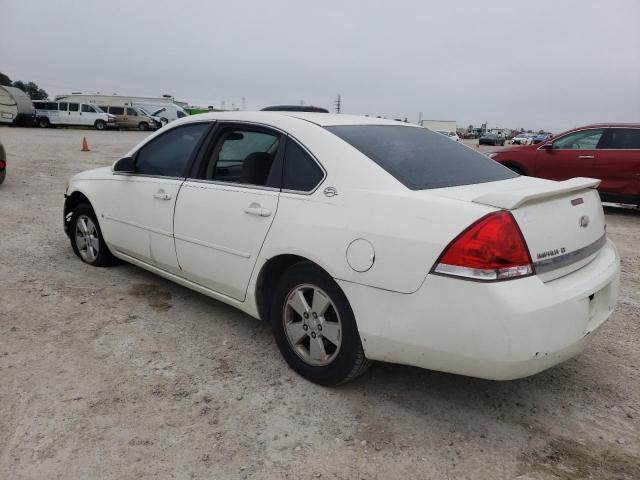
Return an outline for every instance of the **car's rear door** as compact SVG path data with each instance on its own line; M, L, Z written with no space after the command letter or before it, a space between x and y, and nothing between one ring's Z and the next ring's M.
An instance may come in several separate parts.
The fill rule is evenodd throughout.
M284 135L275 130L260 126L219 122L215 134L203 156L181 188L176 207L174 222L175 245L179 264L183 275L190 280L217 292L242 301L258 255L278 208Z
M604 201L615 201L627 203L638 203L640 199L640 128L618 127L613 127L607 129L599 145L593 169L593 176L602 180L599 190Z
M590 128L572 132L554 140L551 148L539 147L536 159L536 167L533 176L560 181L575 177L585 177L598 178L596 174L597 170L596 166L599 152L597 148L604 134L605 128Z
M173 223L175 203L189 165L211 127L211 123L200 122L186 124L169 130L152 139L135 154L135 173L129 174L113 173L113 181L103 182L101 196L103 200L102 215L103 233L108 244L119 252L172 273L179 273L173 237Z

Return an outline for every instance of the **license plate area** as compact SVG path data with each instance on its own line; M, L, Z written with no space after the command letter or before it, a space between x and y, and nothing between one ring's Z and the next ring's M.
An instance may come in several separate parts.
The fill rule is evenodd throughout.
M601 289L588 296L588 321L585 335L587 335L599 327L609 316L614 307L614 303L612 297L612 292L611 283Z

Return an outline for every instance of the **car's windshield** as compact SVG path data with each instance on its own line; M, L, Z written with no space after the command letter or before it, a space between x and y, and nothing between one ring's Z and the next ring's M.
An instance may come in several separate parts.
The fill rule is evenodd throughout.
M407 187L413 190L437 188L502 180L518 176L507 168L470 148L427 129L418 127L387 125L345 125L324 127L357 149L384 169Z

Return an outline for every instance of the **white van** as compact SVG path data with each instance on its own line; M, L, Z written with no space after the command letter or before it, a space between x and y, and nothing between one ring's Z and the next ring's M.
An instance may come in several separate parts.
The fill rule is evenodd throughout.
M39 126L45 128L52 126L92 126L99 130L103 130L116 127L115 116L104 112L99 106L83 103L69 102L32 101L35 108L36 121Z
M178 105L171 103L134 103L134 106L143 110L148 115L155 119L153 120L159 119L163 126L179 118L186 117L188 114Z

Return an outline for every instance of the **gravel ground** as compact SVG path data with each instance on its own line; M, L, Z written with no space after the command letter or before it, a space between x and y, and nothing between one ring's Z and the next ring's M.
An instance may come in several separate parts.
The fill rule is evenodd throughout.
M355 382L336 389L317 387L292 373L281 358L267 326L227 306L127 264L102 270L86 266L75 257L61 227L62 196L67 178L77 172L110 163L144 137L145 133L0 128L0 138L8 153L8 175L0 193L0 479L276 479L285 478L396 479L448 478L453 479L640 479L640 258L639 254L640 210L607 207L608 231L622 254L621 300L612 318L583 354L565 363L528 379L506 382L494 382L381 363ZM87 137L92 152L79 152L83 135Z

